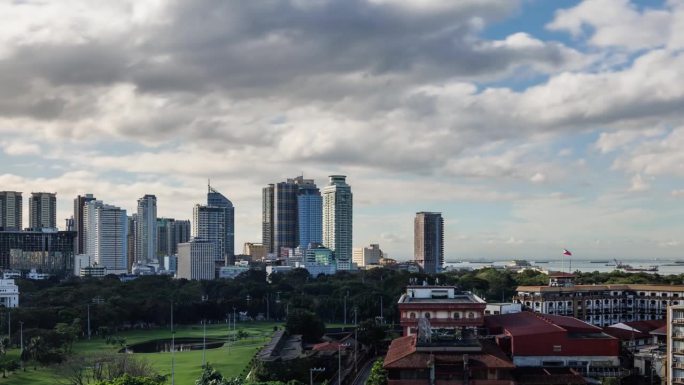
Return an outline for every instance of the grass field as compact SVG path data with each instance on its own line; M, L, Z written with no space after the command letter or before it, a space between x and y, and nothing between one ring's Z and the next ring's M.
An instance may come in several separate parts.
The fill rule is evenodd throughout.
M276 324L272 323L251 322L237 325L237 330L242 330L248 333L249 337L241 340L234 344L227 344L219 349L206 349L206 360L210 363L225 376L230 377L236 376L241 373L256 351L269 339ZM202 350L175 352L175 384L193 384L200 373L202 362ZM27 366L26 372L19 371L4 378L0 378L0 385L54 385L62 382L53 368L39 368L35 371L32 366ZM105 343L104 339L94 337L91 341L80 341L74 344L73 350L76 355L89 355L107 352L116 352L119 348ZM120 333L116 336L125 337L128 345L157 339L170 338L171 334L168 329L157 329L153 330L137 330ZM161 374L170 376L171 370L171 353L135 353L134 357L140 357L148 361ZM176 331L176 337L194 337L201 338L203 334L202 326L198 325L190 327L178 327ZM207 325L207 338L228 338L227 325ZM7 353L9 357L18 357L19 353L16 349Z

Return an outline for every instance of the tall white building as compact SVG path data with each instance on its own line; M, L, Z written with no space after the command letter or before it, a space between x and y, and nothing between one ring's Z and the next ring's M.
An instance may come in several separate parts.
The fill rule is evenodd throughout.
M56 228L56 193L38 192L32 192L29 201L29 226L31 229Z
M178 244L178 252L177 269L176 277L192 280L211 280L215 278L215 258L217 246L215 242L198 239L194 239L189 242Z
M337 270L350 270L352 266L353 197L350 186L346 182L346 176L342 175L331 175L329 181L329 185L323 188L323 245L334 251L337 263Z
M84 204L84 225L83 232L85 243L85 253L91 258L91 262L105 268L111 273L127 273L128 251L127 235L128 219L125 210L115 206L105 204L101 201L93 200Z
M158 263L157 252L157 205L156 196L148 194L138 200L137 207L136 238L135 257L135 261L139 264Z
M368 247L356 248L353 249L353 261L357 266L361 267L365 267L371 265L379 265L380 260L383 256L383 253L378 244L372 244Z
M22 217L23 213L22 208L22 193L13 191L0 191L0 228L6 231L19 231L23 230L22 223Z

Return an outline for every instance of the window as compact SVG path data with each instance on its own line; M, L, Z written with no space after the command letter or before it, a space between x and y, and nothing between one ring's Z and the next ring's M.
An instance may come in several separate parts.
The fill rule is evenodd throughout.
M414 319L416 318L416 314L415 312L411 312L410 315L410 319Z
M430 312L426 312L425 314L425 318L430 319L431 317L431 316Z
M470 319L474 319L475 318L475 314L473 312L469 312L468 314L468 318Z
M455 312L454 314L453 312L453 318L456 319L460 319L461 317L459 312Z

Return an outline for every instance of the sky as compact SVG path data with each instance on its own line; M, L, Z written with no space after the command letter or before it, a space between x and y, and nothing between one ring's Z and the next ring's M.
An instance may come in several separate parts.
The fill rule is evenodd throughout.
M121 0L116 2L5 0L0 3L0 190L24 191L26 209L30 191L57 192L59 226L73 213L73 197L86 193L134 212L137 199L148 193L158 196L158 216L191 219L193 204L205 202L207 179L236 206L236 246L261 240L261 187L302 174L324 187L330 174L345 174L354 194L354 247L377 243L391 257L404 260L413 255L413 219L417 211L441 211L445 220L445 258L556 258L565 247L578 257L675 258L684 256L684 79L684 0L648 1L610 0L205 0L197 1Z

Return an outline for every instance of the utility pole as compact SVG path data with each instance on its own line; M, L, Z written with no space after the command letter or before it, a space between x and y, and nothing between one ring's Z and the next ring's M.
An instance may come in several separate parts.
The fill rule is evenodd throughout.
M90 312L90 304L87 304L87 322L88 336L88 340L91 340L91 331Z
M381 294L380 299L380 317L382 324L384 324L383 309L383 298Z
M348 325L347 324L347 298L349 293L347 291L344 297L344 318L343 316L344 322L344 326Z
M175 333L173 317L173 301L171 301L171 328L172 336L171 351L172 361L171 366L172 364L171 371L171 385L175 385Z
M270 321L270 297L268 293L266 295L266 320L269 321Z
M23 356L24 349L23 340L23 321L19 321L20 325L20 357ZM24 368L23 362L20 358L22 369Z
M8 338L10 342L10 346L11 344L11 312L9 308L8 309Z
M342 343L338 344L338 385L342 385L341 372L341 355L342 357L341 349L342 347L346 348L350 345L348 343L344 344L340 344Z
M313 385L313 372L324 372L325 370L325 368L311 368L309 369L310 373L310 385Z
M358 334L357 313L357 308L355 305L354 310L354 319L355 331L354 358L354 371L355 375L358 371L357 366L357 360L358 340Z
M206 365L206 320L207 319L203 320L203 342L202 367L204 368Z

